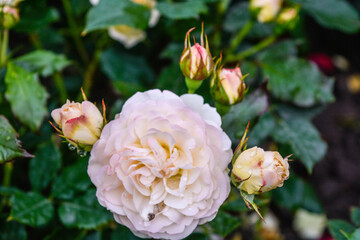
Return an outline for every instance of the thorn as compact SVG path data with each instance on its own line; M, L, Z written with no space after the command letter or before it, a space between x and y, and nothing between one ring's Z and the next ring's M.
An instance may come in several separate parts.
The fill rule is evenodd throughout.
M82 95L84 100L87 101L87 98L84 92L82 86L81 89Z
M289 159L289 158L294 155L292 154L289 155L284 158L287 159L289 161L294 161Z

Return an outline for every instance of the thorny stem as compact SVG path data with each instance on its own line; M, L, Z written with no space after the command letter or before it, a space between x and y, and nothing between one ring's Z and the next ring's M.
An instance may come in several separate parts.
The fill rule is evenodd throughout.
M249 32L253 26L254 25L254 21L253 20L249 20L241 30L232 40L229 48L227 52L230 53L234 52L234 50L238 47Z
M275 42L276 38L277 38L277 34L273 34L259 43L242 52L238 53L240 54L229 55L225 58L224 62L226 63L231 62L240 61L248 57L253 55L258 52L264 49L268 46Z
M72 36L78 52L79 52L80 56L85 64L86 64L89 62L89 58L85 48L80 37L80 31L78 31L78 26L77 28L76 22L73 17L71 5L69 1L67 0L62 0L62 1L70 29L71 34Z

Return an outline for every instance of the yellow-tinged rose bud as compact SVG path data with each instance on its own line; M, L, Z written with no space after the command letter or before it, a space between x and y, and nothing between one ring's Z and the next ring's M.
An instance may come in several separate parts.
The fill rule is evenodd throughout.
M190 86L191 84L196 85L198 84L191 81L202 81L209 77L214 67L214 63L210 52L207 37L205 34L205 44L204 39L203 27L202 26L201 40L201 44L195 43L192 47L190 41L190 32L196 28L190 29L187 33L185 37L184 49L182 55L180 59L180 66L181 70L185 77L187 81L188 88L194 91L197 89L193 86Z
M250 10L253 14L257 16L257 20L262 23L269 22L275 19L276 15L277 15L281 8L282 2L282 0L251 0L250 3Z
M247 76L243 76L239 67L234 68L232 69L222 68L222 66L218 67L221 60L221 56L216 65L216 66L211 79L210 86L210 91L215 101L224 105L232 105L242 100L246 92L246 86L243 79Z
M258 147L254 147L244 151L238 156L235 155L236 159L233 165L232 175L240 182L239 188L249 194L257 194L271 190L282 186L284 181L289 177L289 166L287 157L284 159L278 152L272 151L265 151Z
M82 103L72 102L68 101L60 108L56 109L51 112L52 117L62 131L63 136L72 144L83 149L88 150L97 141L100 136L102 128L104 124L104 120L102 115L96 106L92 103L88 101L83 101Z
M287 30L285 29L293 29L296 25L297 22L299 18L298 14L299 10L299 7L292 7L290 8L286 8L281 11L277 19L278 27L281 29Z

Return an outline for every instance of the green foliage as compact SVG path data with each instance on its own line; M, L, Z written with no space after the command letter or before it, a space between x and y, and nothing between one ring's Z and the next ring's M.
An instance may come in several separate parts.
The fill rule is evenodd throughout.
M3 163L11 160L18 157L32 157L32 155L26 152L27 151L21 148L21 143L17 138L17 133L4 116L0 115L0 163Z
M21 224L15 221L9 221L5 222L1 222L0 227L0 240L11 240L9 239L23 240L27 239L27 236L24 225Z
M129 0L109 0L105 1L100 1L99 4L94 7L92 7L87 16L87 23L84 31L88 32L113 26L118 25L126 25L134 28L143 29L147 27L150 15L149 10L145 7L134 3Z
M199 1L195 1L187 0L189 1L181 2L160 2L157 6L157 7L162 15L166 16L168 18L176 20L179 19L185 19L198 17L200 13L205 13L207 12L207 8L205 2L200 0Z
M348 238L347 236L351 234L355 229L356 228L349 223L345 221L341 220L330 220L328 223L329 228L330 232L335 239L338 240L347 240Z
M277 142L290 145L293 151L295 156L300 159L302 163L306 166L309 172L311 171L315 163L316 163L322 159L326 153L327 147L326 143L322 140L318 132L314 126L308 120L300 118L292 118L290 119L279 119L277 122L277 127L275 127L272 133L273 137Z
M34 190L39 191L44 189L55 179L57 171L58 171L61 165L61 154L59 150L55 147L52 141L39 145L37 150L35 153L35 158L30 161L30 167L29 172L30 182Z
M132 55L112 49L108 49L102 53L101 57L101 65L104 72L107 76L111 79L114 86L120 93L126 96L130 96L136 92L144 90L146 85L151 84L154 80L154 74L151 68L148 67L146 61L143 57L139 56ZM142 68L142 71L138 71L139 64Z
M35 192L25 193L19 192L11 197L11 218L20 222L24 224L29 225L34 227L38 226L42 226L48 223L53 217L54 209L52 203L41 195Z
M63 224L68 227L73 227L86 229L90 229L95 228L102 224L103 224L112 219L112 214L103 207L99 205L94 190L89 190L82 196L77 198L72 201L67 202L63 202L60 206L58 211L60 219Z
M91 184L90 180L86 173L87 169L87 159L83 158L85 159L80 159L72 165L67 167L62 171L61 175L57 178L52 186L52 196L56 198L63 199L72 199L76 194L80 192L84 192L88 189Z
M300 4L303 9L309 14L316 19L317 22L325 27L332 28L343 31L343 32L352 33L358 32L360 28L360 19L358 11L353 7L345 0L319 0L315 1L309 0L290 0L293 2Z
M241 225L241 219L237 217L235 217L231 215L230 214L220 210L214 220L209 223L211 224L209 224L215 232L224 237L226 236L234 230L239 226Z
M273 201L280 207L284 207L293 211L294 212L300 208L305 209L311 212L319 213L323 212L322 206L313 189L308 183L292 174L290 178L285 182L283 187L275 189L272 196Z
M65 68L70 65L71 61L67 60L65 56L61 54L56 54L50 51L44 50L37 50L20 57L15 60L16 64L25 68L31 72L36 72L40 73L43 77L47 77L51 75L55 72L60 72Z
M356 226L360 227L360 208L356 207L352 207L354 208L351 208L351 217L352 221Z
M334 99L332 92L333 80L329 80L325 79L314 64L302 59L294 59L296 58L285 61L277 61L265 62L263 67L264 69L264 75L269 77L269 81L268 88L275 96L285 101L291 101L295 104L302 107L309 107L315 104L332 102ZM289 76L291 76L291 80L289 82Z
M6 91L5 96L10 103L13 113L17 116L20 121L29 127L33 131L39 128L47 112L46 106L45 106L48 95L44 87L40 83L37 75L26 70L18 66L13 63L9 63L7 69L5 80L7 87Z
M248 121L258 116L266 111L268 107L268 98L265 92L261 90L258 90L250 95L246 96L243 101L231 107L230 111L223 117L223 121L222 126L229 136L233 141L241 138L246 126Z

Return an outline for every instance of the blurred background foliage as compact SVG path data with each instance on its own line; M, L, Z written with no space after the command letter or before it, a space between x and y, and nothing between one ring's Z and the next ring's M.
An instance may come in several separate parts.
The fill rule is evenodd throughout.
M90 100L100 105L102 98L106 103L110 120L120 111L125 100L136 92L154 88L167 89L180 95L188 92L178 64L183 47L185 33L192 27L196 27L195 36L200 36L201 22L204 22L212 55L217 58L223 52L225 66L232 67L240 64L243 74L249 74L245 81L250 90L243 101L231 107L228 113L223 116L223 128L231 138L235 147L243 134L247 122L251 120L249 147L257 145L280 151L283 156L293 154L292 171L290 179L286 181L283 187L259 196L256 201L264 215L275 216L283 230L276 228L267 229L258 219L254 221L236 189L232 193L214 220L191 235L188 239L206 239L220 237L237 239L301 239L301 234L293 230L291 222L286 222L286 218L292 218L301 210L322 217L326 213L315 189L308 181L314 165L324 158L328 146L311 120L324 110L326 105L335 101L333 92L334 82L333 74L323 71L308 58L314 47L310 23L331 32L333 38L359 33L360 25L359 12L360 2L340 0L288 0L283 3L287 6L298 6L300 10L298 20L294 26L281 26L277 22L261 23L253 20L248 1L215 0L157 1L155 8L162 14L159 21L155 27L148 27L151 12L146 8L127 0L102 0L95 7L87 0L25 0L18 5L20 21L9 30L2 28L0 70L0 165L2 184L0 188L0 239L137 239L130 231L115 222L109 212L98 204L94 189L86 172L88 157L81 157L68 149L48 123L50 110L62 105L67 99L81 100L80 88L82 87ZM329 227L334 239L360 239L360 210L354 207L351 212L352 224L341 220L330 220ZM121 24L146 31L146 39L132 48L127 48L109 36L107 28ZM208 89L210 84L206 80L198 91L208 103L214 104ZM249 27L245 39L238 41L240 32Z

